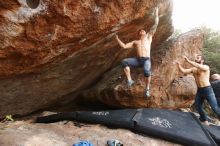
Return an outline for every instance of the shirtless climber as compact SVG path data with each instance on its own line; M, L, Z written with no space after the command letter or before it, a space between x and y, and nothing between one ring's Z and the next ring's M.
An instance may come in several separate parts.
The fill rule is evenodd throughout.
M203 122L208 125L208 118L203 108L203 104L205 99L207 100L210 105L212 109L218 116L220 119L220 107L218 106L216 98L210 83L209 81L210 73L210 69L208 65L205 65L203 64L204 60L202 56L203 55L196 55L195 61L192 61L190 60L186 57L184 57L185 61L194 67L192 67L188 69L184 69L178 62L178 67L182 73L187 74L188 74L192 73L196 81L198 88L195 100L196 108L198 111L200 115L200 121Z
M137 57L123 59L122 64L125 74L127 78L128 86L132 86L132 85L134 82L131 77L130 72L130 67L143 67L144 69L144 74L146 78L146 88L145 95L148 97L150 97L150 90L151 72L151 67L150 52L151 48L152 38L156 31L159 21L158 12L158 8L156 8L154 13L155 17L155 21L153 26L151 27L149 32L146 32L146 31L142 29L138 31L139 39L137 40L132 41L126 44L121 41L117 35L116 34L116 39L120 46L124 49L135 48L137 52Z

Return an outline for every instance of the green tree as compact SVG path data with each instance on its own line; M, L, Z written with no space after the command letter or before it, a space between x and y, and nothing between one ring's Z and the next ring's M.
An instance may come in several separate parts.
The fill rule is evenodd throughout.
M182 32L180 29L175 29L171 37L172 38L176 38L183 33Z
M211 73L220 73L220 32L212 29L205 26L203 26L200 28L204 33L204 47L203 52L206 62L211 68Z

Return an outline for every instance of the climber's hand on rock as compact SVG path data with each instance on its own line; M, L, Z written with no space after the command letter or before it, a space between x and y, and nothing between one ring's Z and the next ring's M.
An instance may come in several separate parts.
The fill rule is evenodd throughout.
M155 9L155 15L158 16L158 14L159 8L157 6Z
M187 56L183 56L183 57L187 62L189 60Z
M116 39L118 39L118 35L115 33L114 35Z

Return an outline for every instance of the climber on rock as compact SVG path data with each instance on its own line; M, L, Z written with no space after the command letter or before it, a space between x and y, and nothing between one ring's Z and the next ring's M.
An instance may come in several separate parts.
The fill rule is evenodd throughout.
M192 61L188 59L188 58L184 56L185 61L191 65L194 66L188 69L183 68L179 63L177 63L178 67L181 72L185 74L189 74L192 73L195 79L196 83L198 87L197 93L195 98L195 102L196 108L198 111L200 115L200 121L207 125L209 124L208 121L208 116L207 116L203 107L204 100L206 99L210 105L212 109L218 116L220 119L220 107L218 106L216 98L209 80L210 74L210 69L208 65L204 65L204 60L202 56L203 55L196 55L195 60L196 61Z
M144 74L146 78L146 88L145 95L148 97L150 97L150 90L151 72L151 67L150 52L151 48L152 38L156 31L159 21L158 11L158 7L156 7L154 13L155 17L155 21L153 26L150 28L149 32L146 32L146 31L142 29L138 31L139 39L137 40L135 40L125 44L119 39L117 35L115 35L117 41L122 48L127 49L131 48L135 48L137 52L137 57L123 59L122 64L125 74L127 78L128 85L130 88L134 82L131 77L130 72L130 67L143 67L144 69Z

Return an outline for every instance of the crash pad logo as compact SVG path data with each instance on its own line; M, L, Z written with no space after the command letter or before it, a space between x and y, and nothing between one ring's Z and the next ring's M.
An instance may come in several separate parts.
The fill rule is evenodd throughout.
M109 112L92 112L93 115L105 116L109 115Z
M150 122L151 120L152 125L156 125L164 128L172 128L172 124L166 119L162 119L158 117L154 117L156 118L149 118Z

